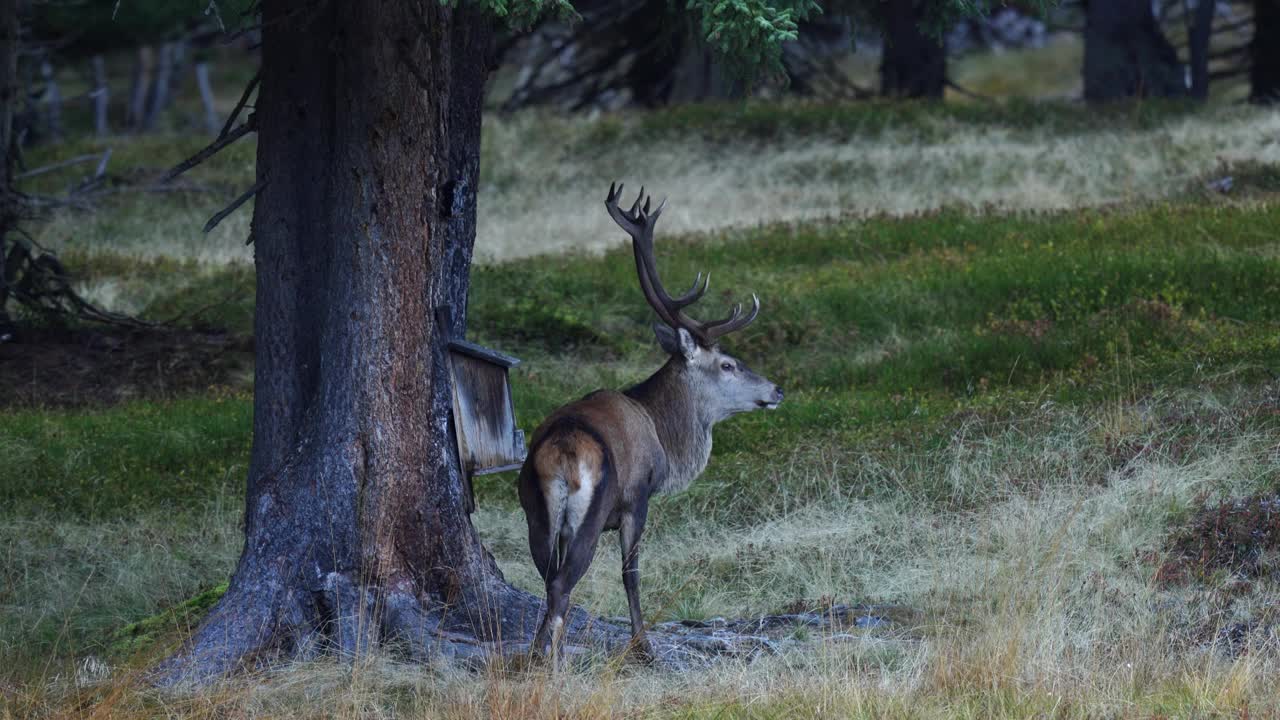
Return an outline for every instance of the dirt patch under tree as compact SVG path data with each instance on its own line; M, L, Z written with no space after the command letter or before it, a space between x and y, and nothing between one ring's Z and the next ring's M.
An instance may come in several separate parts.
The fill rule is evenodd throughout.
M135 399L165 399L218 386L246 387L252 379L252 339L222 332L179 329L18 327L13 339L0 344L0 408L27 407L77 407L112 404Z

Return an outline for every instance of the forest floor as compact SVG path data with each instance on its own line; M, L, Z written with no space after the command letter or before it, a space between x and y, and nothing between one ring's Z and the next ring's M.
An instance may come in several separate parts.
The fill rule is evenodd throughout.
M710 468L687 492L656 501L645 540L642 591L650 622L749 616L861 603L903 609L835 638L798 628L783 654L681 673L604 663L557 673L424 669L385 655L299 664L237 680L198 696L156 693L138 683L137 671L184 636L225 581L238 555L251 417L253 275L246 208L203 237L202 222L252 181L252 147L238 146L191 175L211 192L110 195L95 212L65 211L32 229L37 241L58 251L86 296L151 320L180 318L178 335L30 330L1 352L0 458L0 716L779 717L1267 716L1280 700L1280 240L1280 112L1140 106L1100 113L1069 105L896 105L685 108L649 115L572 120L529 114L487 124L481 231L469 316L470 338L523 358L512 379L519 423L528 432L555 406L593 389L634 383L661 362L628 252L600 206L610 179L672 197L657 240L663 274L676 286L701 269L716 273L708 314L753 290L763 299L761 316L729 349L788 390L780 410L738 417L718 429ZM476 525L510 581L537 592L512 474L478 479ZM114 144L113 163L145 176L199 147L200 139L158 136L67 143L58 157ZM574 600L605 617L626 614L615 548L606 542ZM75 177L41 177L51 191Z

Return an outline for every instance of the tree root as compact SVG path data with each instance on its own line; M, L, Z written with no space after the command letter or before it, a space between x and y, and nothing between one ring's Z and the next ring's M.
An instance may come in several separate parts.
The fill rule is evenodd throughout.
M226 596L183 650L154 669L150 678L158 686L201 685L242 669L267 667L291 659L311 659L324 652L355 661L383 647L418 663L483 671L498 665L513 668L523 667L528 660L534 627L542 611L542 600L510 586L499 587L497 595L450 607L425 603L410 590L394 589L376 594L373 588L360 586L344 573L328 573L321 588L308 598L284 596L285 602L265 604ZM914 621L914 614L899 608L868 606L834 606L824 610L737 620L677 621L654 625L647 633L652 654L648 660L658 668L683 672L724 659L753 660L805 643L795 635L802 628L831 640L856 639L850 631L888 627ZM630 631L625 621L595 618L576 606L569 615L564 642L557 653L561 663L578 665L625 655L630 651Z

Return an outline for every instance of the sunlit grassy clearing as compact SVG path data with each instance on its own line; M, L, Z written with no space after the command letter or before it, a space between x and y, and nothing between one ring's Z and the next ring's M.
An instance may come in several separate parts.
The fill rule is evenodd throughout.
M506 117L492 114L486 122L477 253L482 260L496 261L573 249L595 251L618 245L625 239L599 207L610 180L620 179L672 198L662 226L669 233L749 227L760 223L839 216L902 215L948 206L976 209L1037 210L1092 206L1180 195L1223 163L1280 162L1280 112L1233 106L1195 113L1175 112L1155 121L1110 128L1089 123L1087 113L1069 106L1032 113L1041 120L1027 126L994 112L990 122L942 106L902 112L872 103L821 112L836 119L817 127L809 125L813 111L803 104L770 111L776 135L756 138L737 132L654 133L646 129L663 116L627 115L569 119L535 114ZM203 221L252 182L253 147L246 141L210 167L191 172L190 180L215 186L216 192L178 195L123 195L91 215L65 211L35 229L37 240L55 249L194 259L203 263L250 262L253 248L245 246L251 207L243 208L207 237L199 232ZM199 147L199 138L159 137L79 141L56 151L67 155L113 146L122 167L132 159L159 172ZM129 303L107 283L85 285L92 296ZM717 110L732 129L737 109L728 107ZM910 120L894 129L881 123L888 116ZM45 178L52 185L67 179Z

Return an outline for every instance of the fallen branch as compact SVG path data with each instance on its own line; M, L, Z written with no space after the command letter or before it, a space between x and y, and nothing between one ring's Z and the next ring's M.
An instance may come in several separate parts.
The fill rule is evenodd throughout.
M98 165L95 171L94 178L99 179L105 176L108 163L112 155L112 148L108 147L104 152Z
M45 251L35 242L14 241L11 248L0 247L0 251L6 254L6 274L11 275L11 281L6 283L7 290L16 301L31 310L52 318L72 316L79 319L132 328L157 327L155 323L140 320L126 315L105 310L81 297L71 286L71 278L59 260L53 255Z
M98 159L100 156L97 154L88 154L75 157L62 161L43 166L18 174L14 176L14 180L22 180L56 171L62 169Z
M218 191L223 188L193 183L180 183L182 184L158 185L127 185L100 189L93 193L94 197L135 193L155 193L159 194L170 193L210 193Z

